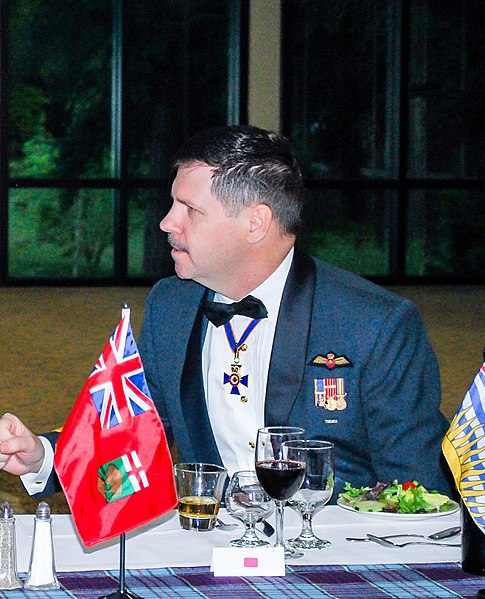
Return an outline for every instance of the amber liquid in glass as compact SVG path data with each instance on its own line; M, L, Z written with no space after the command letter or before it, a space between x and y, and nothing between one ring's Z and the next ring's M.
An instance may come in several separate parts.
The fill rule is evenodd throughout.
M215 498L206 496L187 496L180 499L178 508L180 523L183 528L202 531L214 529L215 522L219 509L219 503Z

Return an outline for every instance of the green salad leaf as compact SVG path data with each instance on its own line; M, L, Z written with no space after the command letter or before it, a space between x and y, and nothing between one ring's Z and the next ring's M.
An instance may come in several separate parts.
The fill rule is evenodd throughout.
M416 480L399 483L397 479L390 483L383 483L379 482L373 487L354 487L347 481L344 486L344 492L338 495L341 500L358 511L387 512L406 514L413 514L437 512L444 512L453 509L456 505L448 496L441 494L435 490L429 491Z

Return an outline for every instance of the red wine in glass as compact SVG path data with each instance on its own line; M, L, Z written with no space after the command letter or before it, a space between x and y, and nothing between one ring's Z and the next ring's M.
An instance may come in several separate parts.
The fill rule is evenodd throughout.
M285 501L294 495L300 488L305 476L305 463L289 460L271 460L256 462L255 466L257 475L260 483L264 490L273 498L280 501Z

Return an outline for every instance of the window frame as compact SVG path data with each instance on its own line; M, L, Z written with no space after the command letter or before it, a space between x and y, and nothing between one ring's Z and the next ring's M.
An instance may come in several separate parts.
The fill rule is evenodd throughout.
M485 180L469 178L432 178L420 179L409 176L410 115L409 106L411 55L411 2L393 3L393 39L392 50L394 65L392 70L394 80L391 86L398 91L398 98L393 101L390 118L394 124L398 157L397 172L395 177L384 177L379 173L373 178L315 180L304 179L305 188L315 190L341 189L348 190L388 190L397 194L396 201L391 202L389 229L389 272L387 276L365 276L369 279L383 285L478 284L485 284L485 276L460 276L456 275L438 276L409 276L406 271L407 239L407 221L410 197L415 190L485 190ZM292 25L290 0L282 0L282 90L293 76L290 69L292 50L289 44L285 43L287 31ZM291 136L292 125L290 101L290 95L287 90L282 95L282 130L285 135Z
M108 286L113 285L144 286L153 284L157 279L149 276L132 277L128 272L128 204L130 193L134 190L149 189L161 192L171 184L167 179L129 177L127 171L127 154L124 139L124 97L123 58L124 0L113 0L112 34L113 54L111 78L112 92L111 120L112 124L112 148L114 165L112 178L78 179L9 177L9 153L8 116L10 80L9 71L9 34L10 0L1 0L0 5L0 226L0 286ZM18 188L41 189L45 188L64 189L108 189L113 191L113 216L114 246L113 277L81 277L70 278L28 277L13 277L9 275L9 190ZM247 123L248 41L249 6L244 0L230 0L229 5L228 91L227 124Z

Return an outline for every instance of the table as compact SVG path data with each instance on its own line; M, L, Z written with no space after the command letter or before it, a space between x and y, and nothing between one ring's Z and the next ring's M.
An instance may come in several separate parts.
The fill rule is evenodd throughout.
M485 587L485 578L471 576L460 570L460 547L409 546L401 549L390 549L371 543L348 543L345 536L364 536L368 532L383 534L411 532L427 534L459 523L459 513L412 521L396 517L360 514L334 506L326 506L315 518L315 531L333 542L329 550L306 552L300 560L288 560L285 578L215 578L209 568L213 547L228 546L230 540L242 534L242 530L231 531L217 530L207 533L180 530L176 513L172 512L152 523L126 535L126 585L130 590L147 599L153 597L216 598L244 597L302 597L310 599L316 597L344 598L475 597L478 590ZM53 515L53 526L56 566L62 590L48 593L35 593L31 591L0 591L0 598L13 599L17 597L71 597L92 598L115 591L118 583L119 544L116 540L87 549L79 541L69 515ZM33 515L16 515L18 570L22 573L28 569L33 526ZM295 535L299 532L298 516L291 510L286 510L285 538ZM220 515L224 521L233 521L223 509Z

